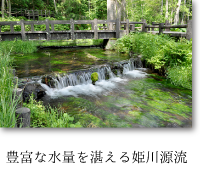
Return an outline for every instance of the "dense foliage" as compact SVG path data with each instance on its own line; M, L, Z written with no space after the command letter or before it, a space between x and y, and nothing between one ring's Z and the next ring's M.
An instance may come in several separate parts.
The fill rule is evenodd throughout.
M13 1L7 0L1 0L0 3L4 2L5 15L3 16L8 16L9 12L9 1L11 4L11 12L14 10L26 9L30 10L34 9L45 10L49 10L53 11L56 18L58 19L62 18L67 19L73 18L74 19L95 19L93 18L102 19L107 19L107 3L110 4L115 7L113 9L114 17L118 17L119 14L121 14L121 18L127 18L133 21L141 21L141 19L146 19L149 24L153 21L163 22L168 19L172 23L187 23L188 20L192 18L192 0L33 0L17 0ZM2 6L1 12L3 8Z
M45 106L41 103L43 102L38 102L32 98L34 97L32 95L28 104L24 103L24 106L29 108L31 111L31 127L36 128L41 127L46 128L44 127L55 128L63 128L78 127L82 127L80 123L78 122L74 123L74 118L69 116L67 113L65 113L60 109L48 107L46 109Z
M117 40L117 44L116 47L119 52L132 52L138 55L142 55L142 59L144 59L156 69L165 69L165 72L170 79L173 84L185 87L185 88L192 89L192 42L185 39L181 39L177 42L173 39L168 36L164 35L155 35L144 33L132 33Z

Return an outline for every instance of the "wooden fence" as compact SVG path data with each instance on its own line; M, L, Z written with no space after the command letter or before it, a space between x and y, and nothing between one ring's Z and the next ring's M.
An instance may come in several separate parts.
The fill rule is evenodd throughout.
M113 20L96 20L98 19L90 20L72 20L74 19L66 20L49 20L47 19L43 21L23 21L25 20L17 21L12 21L0 22L0 40L4 41L5 40L12 40L16 39L29 40L57 40L72 39L70 40L79 39L100 39L121 38L124 34L128 34L131 32L136 30L135 24L141 24L140 32L144 32L158 34L168 34L171 36L185 37L188 39L192 39L192 20L189 21L187 25L169 25L169 23L152 23L152 25L147 25L146 21L142 19L142 22L129 22L129 20L123 21L119 21L119 19ZM69 25L69 30L59 31L55 30L55 24L60 24ZM75 25L79 25L84 24L91 25L91 30L75 30ZM178 32L170 31L170 28L188 28L186 33L182 32ZM42 31L36 31L36 25L45 25L46 29ZM8 31L4 32L1 31L2 26L8 26L10 27ZM26 26L30 27L30 31L25 31ZM21 31L15 31L17 25L20 30ZM155 27L159 29L159 31L154 31Z
M24 9L26 10L22 9L14 9L11 11L11 15L16 17L21 16L23 16L29 19L33 19L34 20L38 19L39 21L39 16L44 17L54 17L55 13L55 12L48 10L30 10ZM10 14L8 13L10 12L6 11L7 14Z

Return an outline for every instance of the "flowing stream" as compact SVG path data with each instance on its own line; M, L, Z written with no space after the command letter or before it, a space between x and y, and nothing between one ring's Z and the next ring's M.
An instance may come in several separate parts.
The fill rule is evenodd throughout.
M97 48L95 49L73 49L50 50L40 51L26 59L18 56L19 60L18 65L16 61L18 75L22 78L27 78L27 76L36 76L41 84L46 90L46 95L42 98L44 105L59 106L66 112L75 117L75 121L80 121L83 127L133 127L137 128L148 127L192 127L192 91L183 88L174 86L165 78L152 73L149 69L144 68L133 59L128 61L128 56L124 54L121 56L111 51L104 51ZM45 84L41 83L40 75L48 74L56 71L61 73L52 77L56 87L50 87ZM93 86L91 76L94 71L98 73L98 80ZM39 66L37 62L43 62L48 64L49 66L43 64ZM114 65L109 65L109 63L113 64L114 61ZM120 68L113 68L113 66L118 67Z

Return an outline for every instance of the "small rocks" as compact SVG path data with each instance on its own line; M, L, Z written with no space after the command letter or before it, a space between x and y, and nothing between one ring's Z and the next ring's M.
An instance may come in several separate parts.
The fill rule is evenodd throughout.
M35 82L31 83L27 83L23 91L23 101L25 102L29 101L31 94L33 94L35 100L36 99L40 99L42 97L46 94L45 91L46 91L38 82Z

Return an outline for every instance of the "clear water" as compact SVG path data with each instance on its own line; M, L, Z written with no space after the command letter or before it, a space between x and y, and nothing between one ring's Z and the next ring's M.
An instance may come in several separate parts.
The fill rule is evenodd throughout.
M185 127L192 127L192 91L179 87L174 86L166 79L150 72L148 69L142 68L136 69L130 64L125 65L122 73L118 71L116 75L109 71L109 80L105 79L103 70L99 72L99 79L94 86L90 78L91 72L77 73L69 73L75 70L86 69L111 62L118 62L129 58L124 54L120 55L112 51L105 51L101 49L95 48L93 49L62 49L40 51L31 55L23 56L15 56L15 59L19 58L17 66L17 73L19 77L39 76L53 72L68 72L65 76L58 77L57 83L55 88L50 88L44 84L41 85L46 88L46 95L42 100L45 105L58 106L75 118L75 120L81 122L83 127L131 127L135 128L154 127L166 127L170 128ZM109 70L109 65L105 67Z

